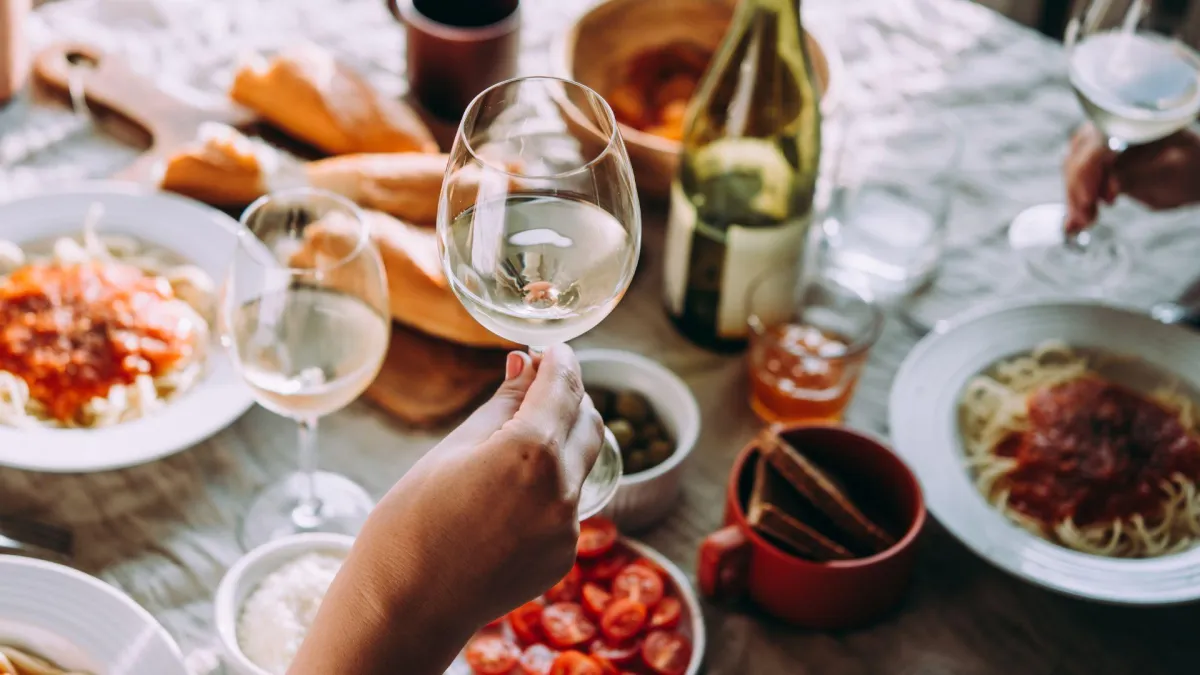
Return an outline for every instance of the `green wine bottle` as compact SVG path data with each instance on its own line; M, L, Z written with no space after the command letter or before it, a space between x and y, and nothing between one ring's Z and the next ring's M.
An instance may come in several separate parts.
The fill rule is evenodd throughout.
M743 349L747 335L747 296L752 282L767 270L799 271L811 221L820 152L820 93L805 45L796 0L740 0L729 29L688 109L680 165L672 190L664 266L665 303L673 322L690 341L715 351L728 352Z

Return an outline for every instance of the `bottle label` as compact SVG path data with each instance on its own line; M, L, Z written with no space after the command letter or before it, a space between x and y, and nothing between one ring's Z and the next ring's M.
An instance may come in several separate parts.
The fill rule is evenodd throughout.
M764 273L796 269L803 251L810 218L799 218L777 227L755 227L731 226L723 232L699 222L697 211L676 180L672 190L664 266L664 288L668 310L677 317L684 316L712 327L718 339L744 339L748 333L749 293L752 285ZM759 307L760 311L775 313L788 311L786 307Z

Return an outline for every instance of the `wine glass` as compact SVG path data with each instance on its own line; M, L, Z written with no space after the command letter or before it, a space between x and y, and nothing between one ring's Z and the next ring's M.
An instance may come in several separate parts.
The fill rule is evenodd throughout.
M1077 11L1068 24L1065 37L1071 84L1085 113L1106 138L1109 149L1119 154L1129 147L1158 140L1185 128L1200 113L1200 57L1178 37L1185 23L1185 5L1149 0L1087 0L1076 3ZM1075 235L1064 232L1065 205L1044 203L1020 213L1009 227L1010 244L1023 254L1033 275L1057 288L1103 290L1120 281L1130 268L1129 248L1101 223Z
M316 531L356 534L374 503L363 488L341 475L317 470L317 419L345 407L363 392L379 372L390 338L387 283L380 256L369 236L368 227L357 207L335 194L313 189L293 189L266 195L250 205L241 218L243 227L222 295L222 332L234 365L262 406L299 424L299 470L270 486L259 495L243 518L241 540L247 549L289 534Z
M466 109L454 142L440 198L437 228L439 249L451 287L470 314L489 331L538 353L547 346L576 338L602 321L621 299L634 274L641 247L640 209L630 162L611 109L600 95L579 83L550 77L527 77L502 82L480 93ZM610 433L606 432L606 442L580 496L579 515L584 519L600 511L615 493L622 470L620 454Z

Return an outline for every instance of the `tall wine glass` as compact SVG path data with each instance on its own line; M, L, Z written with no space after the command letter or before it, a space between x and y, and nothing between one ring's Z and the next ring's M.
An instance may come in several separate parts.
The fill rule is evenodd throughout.
M550 345L573 339L600 323L618 303L633 277L641 246L641 216L630 162L610 106L597 93L578 83L549 77L530 77L505 81L484 91L468 106L456 135L440 199L437 227L439 248L452 289L471 315L489 330L536 353ZM582 519L597 513L612 498L622 471L620 454L610 433L583 490L578 510Z
M1185 23L1185 5L1151 0L1087 0L1075 3L1077 10L1067 27L1065 41L1069 62L1070 82L1087 116L1106 137L1109 149L1119 154L1129 147L1159 140L1189 125L1200 111L1200 57L1178 37ZM1103 289L1120 280L1128 270L1131 256L1126 245L1101 223L1073 236L1064 232L1065 207L1060 204L1045 204L1028 209L1016 217L1009 230L1010 243L1024 254L1030 270L1037 278L1063 289Z
M307 188L273 193L254 202L241 217L243 228L222 296L222 320L225 339L235 367L249 385L258 404L299 424L299 470L261 492L242 520L241 540L247 549L292 533L316 531L356 534L374 504L363 488L341 475L317 470L317 419L345 407L367 388L379 371L390 339L387 285L382 263L358 207L334 194Z

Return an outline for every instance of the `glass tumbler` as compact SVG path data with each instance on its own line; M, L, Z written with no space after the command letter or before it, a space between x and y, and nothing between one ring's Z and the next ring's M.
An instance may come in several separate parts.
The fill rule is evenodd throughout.
M863 366L883 327L883 313L859 291L827 279L804 283L789 273L769 271L752 284L748 298L750 338L748 360L751 393L750 404L755 413L766 423L839 422L853 396Z
M866 293L876 301L887 303L902 298L924 287L935 275L945 242L947 216L962 155L961 135L957 122L944 113L892 116L856 112L831 120L830 129L835 152L828 189L829 203L821 224L823 239L823 265L827 274Z

